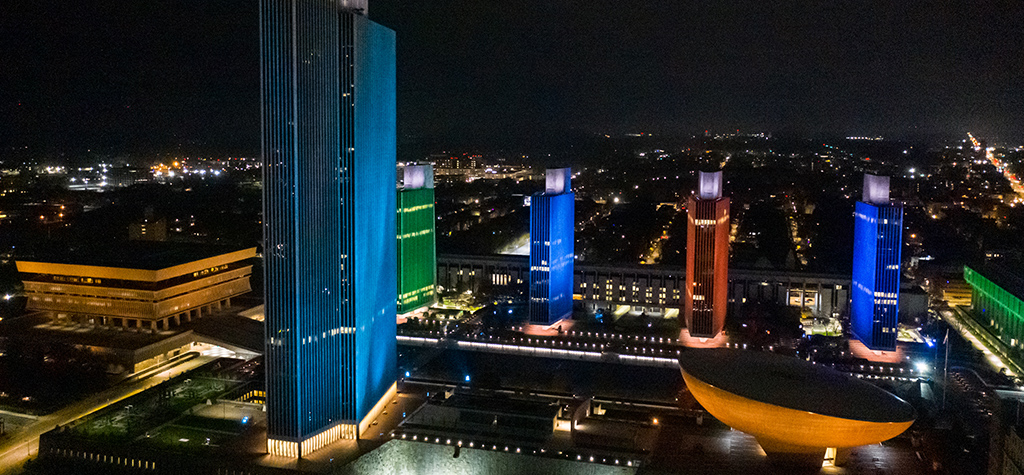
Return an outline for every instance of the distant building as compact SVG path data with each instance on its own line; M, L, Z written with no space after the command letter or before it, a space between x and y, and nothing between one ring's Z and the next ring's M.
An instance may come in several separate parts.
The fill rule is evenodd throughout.
M464 153L460 155L440 154L433 154L427 157L427 161L433 162L436 183L449 183L472 182L478 180L499 180L510 179L516 181L543 179L543 174L535 174L531 167L523 165L499 164L485 164L480 155Z
M898 324L903 207L889 201L889 177L865 174L863 200L856 203L855 212L854 243L851 301L851 323L853 335L873 351L894 351L896 347Z
M477 168L481 165L481 155L464 153L460 155L440 154L433 154L429 156L429 160L433 162L437 169L447 172L454 170L469 170Z
M404 168L403 186L398 192L397 242L398 250L398 313L406 313L429 305L435 301L436 272L435 212L434 201L434 187L432 165L409 165Z
M727 309L729 241L730 225L729 211L730 199L722 197L722 171L710 173L700 172L697 194L690 197L687 203L688 226L685 295L683 299L683 309L686 326L692 337L713 338L721 332L724 326Z
M156 217L152 207L147 207L142 218L129 224L128 228L129 234L129 240L136 241L167 241L167 225L165 217Z
M161 217L152 220L142 219L136 221L129 224L129 240L144 241L166 241L167 237L167 227L165 218Z
M144 168L140 168L124 166L111 168L105 172L107 186L116 187L126 187L141 183L147 183L151 181L152 176L150 170Z
M949 306L971 306L972 290L970 285L961 278L957 277L950 277L943 286L940 281L939 285L942 289L942 298Z
M239 250L219 247L180 244L137 242L92 252L69 252L15 262L23 280L29 310L48 312L54 320L88 324L164 330L229 305L231 298L250 292L250 278L255 248Z
M928 315L929 301L929 295L924 289L917 285L909 282L901 284L901 288L899 302L899 313L906 322L917 320L926 319Z
M532 196L530 204L530 272L529 280L530 316L531 323L549 324L572 316L573 297L574 235L575 220L574 215L575 197L571 190L571 173L569 168L547 169L545 191Z
M998 402L997 409L993 415L990 430L988 465L987 475L1024 475L1024 423L1022 407L1024 403L1015 391L997 391L990 394L986 399L995 398Z
M591 312L602 308L606 312L620 305L629 306L631 312L670 317L681 313L683 289L686 281L684 269L676 266L633 264L592 264L575 262L573 268L573 283L574 301ZM764 302L808 310L815 316L837 317L848 310L851 274L823 274L800 271L743 269L731 268L728 273L729 281L728 299L731 313L743 305ZM483 256L442 254L438 256L437 285L446 288L460 288L477 292L486 289L497 295L527 295L530 270L529 256L493 255Z
M366 1L262 0L260 4L261 31L262 125L265 266L266 384L269 453L280 456L301 458L339 438L358 438L396 392L396 305L395 98L395 33L365 17Z

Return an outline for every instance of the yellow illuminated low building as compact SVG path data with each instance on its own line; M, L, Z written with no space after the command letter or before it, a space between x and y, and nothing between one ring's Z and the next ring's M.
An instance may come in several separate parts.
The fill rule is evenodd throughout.
M24 283L28 310L47 312L56 320L87 324L165 330L230 305L231 298L249 292L255 248L242 249L177 243L147 242L131 242L99 252L87 253L64 252L33 259L17 260L17 267Z

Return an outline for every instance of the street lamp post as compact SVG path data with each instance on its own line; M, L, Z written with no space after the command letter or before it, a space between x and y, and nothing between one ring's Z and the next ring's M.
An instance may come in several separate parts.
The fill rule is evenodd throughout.
M942 410L945 410L946 406L947 379L948 373L949 340L949 330L947 327L947 331L944 339L945 353L944 365L943 380Z

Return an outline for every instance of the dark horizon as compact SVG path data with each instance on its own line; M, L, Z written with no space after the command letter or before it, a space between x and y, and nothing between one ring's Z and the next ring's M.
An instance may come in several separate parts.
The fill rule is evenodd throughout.
M797 3L778 8L756 2L689 4L655 1L638 8L623 2L528 2L483 4L471 1L415 2L381 0L370 3L370 17L398 32L398 118L400 160L443 149L558 151L599 136L642 132L670 138L704 133L761 132L800 137L866 135L915 140L924 137L960 138L969 131L990 142L1024 140L1024 6L1018 3L891 6L860 3ZM167 153L196 156L259 156L258 2L251 0L190 1L175 0L153 3L24 1L7 2L0 24L0 55L6 67L0 79L0 155L11 158L73 158L92 153L139 156Z

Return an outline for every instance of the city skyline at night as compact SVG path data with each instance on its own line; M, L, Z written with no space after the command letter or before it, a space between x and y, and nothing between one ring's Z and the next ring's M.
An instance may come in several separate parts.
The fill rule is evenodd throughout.
M51 475L105 473L273 474L518 473L626 475L650 473L1007 474L1024 465L1024 107L1024 6L1005 2L896 5L849 3L530 2L351 0L160 0L124 3L9 0L0 15L0 344L0 475Z

